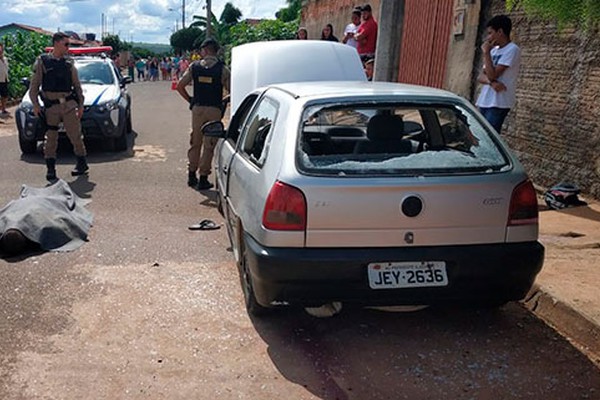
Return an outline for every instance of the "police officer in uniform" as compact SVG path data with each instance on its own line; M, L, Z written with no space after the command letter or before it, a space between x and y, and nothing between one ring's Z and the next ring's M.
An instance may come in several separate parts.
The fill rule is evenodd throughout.
M84 96L77 72L72 59L65 57L69 48L69 36L61 32L53 34L53 51L48 54L40 55L34 65L34 74L31 80L30 97L33 104L33 111L36 116L41 116L41 109L38 99L39 93L44 105L44 111L47 128L44 148L44 152L47 168L46 180L51 181L56 180L56 153L58 142L58 124L62 122L67 135L73 146L77 161L75 168L71 173L73 176L84 175L89 169L86 160L86 150L81 132L80 120L84 110L83 106Z
M202 42L200 48L201 60L193 62L183 75L177 86L177 91L190 105L192 113L192 129L188 154L188 185L199 190L206 190L212 188L213 184L208 181L208 176L211 172L211 167L214 150L219 138L211 137L204 137L201 128L206 122L222 119L222 110L223 88L230 92L230 71L217 57L219 46L215 39L209 38ZM193 97L188 94L186 86L193 81ZM198 178L195 171L200 173Z

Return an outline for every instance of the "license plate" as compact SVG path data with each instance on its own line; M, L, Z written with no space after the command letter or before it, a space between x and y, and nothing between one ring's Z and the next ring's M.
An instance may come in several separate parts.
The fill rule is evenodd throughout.
M448 281L445 262L441 261L428 261L424 262L396 262L370 263L368 266L368 274L370 289L376 289L408 288L415 287L433 287L448 286Z

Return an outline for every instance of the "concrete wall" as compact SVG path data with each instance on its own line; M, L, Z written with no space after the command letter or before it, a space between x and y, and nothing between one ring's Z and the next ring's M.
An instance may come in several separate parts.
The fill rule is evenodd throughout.
M548 187L561 181L567 181L577 184L588 194L600 199L600 36L598 30L588 32L569 27L560 30L553 24L526 17L520 10L509 14L513 21L513 39L522 49L522 61L517 91L517 104L508 116L503 135L509 144L517 153L536 183ZM492 0L484 12L486 19L495 14L506 13L504 0Z
M331 23L334 29L334 35L341 41L343 37L343 31L347 24L351 22L351 15L354 7L366 4L371 4L373 15L376 21L379 19L379 12L380 0L362 1L340 0L305 0L302 12L301 25L307 28L308 32L308 38L318 40L321 36L321 31L326 24Z
M471 98L473 91L473 68L477 65L476 58L480 25L481 1L463 0L454 0L454 18L457 19L462 11L464 17L462 26L464 31L460 35L453 25L449 36L449 40L446 70L446 76L444 88L460 95L466 98Z

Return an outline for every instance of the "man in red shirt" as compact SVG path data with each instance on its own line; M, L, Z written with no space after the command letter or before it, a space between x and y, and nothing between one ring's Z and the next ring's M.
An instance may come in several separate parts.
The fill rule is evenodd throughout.
M361 12L363 21L359 27L355 36L355 38L358 42L358 47L357 49L360 56L363 61L374 57L376 47L378 26L372 15L371 5L367 4L361 8Z

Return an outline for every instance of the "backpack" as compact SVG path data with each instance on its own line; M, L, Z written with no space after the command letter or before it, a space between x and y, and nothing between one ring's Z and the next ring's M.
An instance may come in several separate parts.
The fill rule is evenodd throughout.
M549 208L557 210L563 209L569 207L587 205L586 201L579 200L578 195L581 191L576 185L563 182L552 187L544 193L544 200Z

